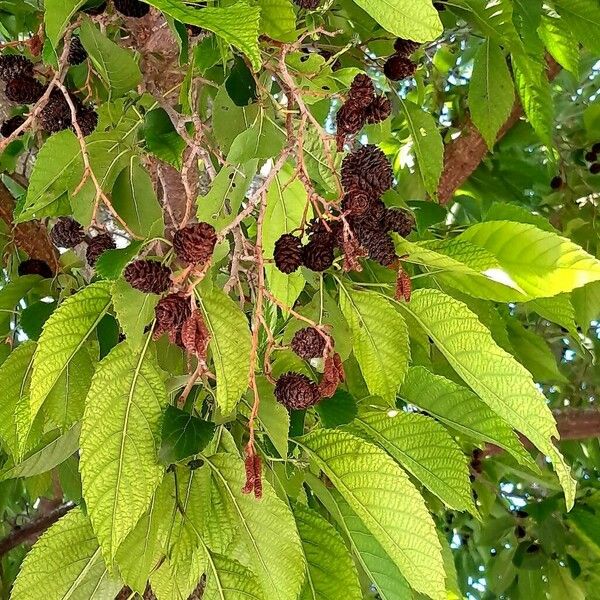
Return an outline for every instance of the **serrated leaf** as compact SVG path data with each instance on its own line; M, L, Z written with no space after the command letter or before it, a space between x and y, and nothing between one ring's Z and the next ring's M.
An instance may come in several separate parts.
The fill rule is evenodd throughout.
M112 98L118 98L136 87L141 79L141 72L131 52L121 47L104 35L88 17L83 22L80 29L80 39L94 66L108 87Z
M109 282L96 282L86 287L63 302L53 313L44 326L34 358L30 396L31 418L33 420L51 391L65 371L69 363L85 343L109 308L111 299Z
M412 587L436 600L445 600L444 568L439 541L435 530L435 526L422 498L405 473L385 452L374 445L341 430L317 430L299 439L300 443L329 478L370 532L397 566Z
M36 284L42 280L41 276L37 275L26 275L15 277L10 281L6 282L4 286L0 289L0 336L9 334L11 320L15 313L15 309L20 302L32 289Z
M183 162L183 153L186 147L186 143L174 128L173 124L165 110L161 108L157 108L148 112L145 116L144 125L144 137L148 150L162 160L170 164L177 169L181 169Z
M556 17L556 15L543 14L541 23L538 29L539 35L548 51L559 64L577 77L579 74L580 52L579 46L576 39L574 39L570 31L565 28L562 19Z
M468 465L465 455L443 426L432 419L422 415L397 411L383 411L361 406L355 423L365 434L384 449L429 490L436 495L450 508L461 511L466 510L473 514L477 512L472 499Z
M235 560L222 555L206 552L207 562L206 587L202 596L206 600L260 600L264 598L259 584L253 573L247 568Z
M553 0L558 12L574 36L592 52L596 54L600 52L600 6L593 0Z
M54 47L56 49L68 24L81 5L85 3L85 0L45 0L44 5L44 14L45 32L48 38Z
M113 284L111 289L113 306L120 325L128 341L132 348L138 348L142 343L146 326L152 322L154 318L154 309L160 298L154 294L147 294L135 289L127 282L123 279L117 279Z
M577 320L577 324L585 331L589 329L591 321L595 319L600 320L600 282L593 282L573 291L572 300Z
M472 76L470 81L468 98L470 111L473 121L490 149L494 146L498 132L507 119L512 109L514 101L514 87L505 57L498 45L487 38L480 47L475 56Z
M80 145L72 131L62 131L49 137L38 152L30 179L26 197L21 211L17 216L16 222L22 222L41 217L66 215L70 212L68 199L65 195L68 191L75 188L81 180L83 175L83 163L80 152Z
M577 337L575 321L575 310L571 298L571 294L564 293L548 298L539 298L523 304L523 308L527 311L534 311L543 318L549 321L557 324L571 332L574 337Z
M161 460L167 464L177 462L196 454L202 451L212 439L215 429L215 424L201 419L173 406L168 406L165 412L162 431L162 443L160 451Z
M567 292L591 282L600 280L600 261L566 238L553 233L540 230L533 225L504 221L495 221L473 225L460 235L458 239L468 241L485 249L494 255L503 268L518 285L532 298L553 296L562 292ZM523 248L527 248L527 260L523 260Z
M402 317L384 297L372 292L355 291L341 286L340 291L340 306L352 333L354 354L359 364L364 378L371 394L380 396L392 406L395 402L396 394L408 367L410 352L407 327Z
M292 4L289 0L259 0L259 5L261 8L261 21L260 28L261 32L273 39L284 42L292 42L296 40L297 35L295 31L296 25L296 16Z
M400 396L458 432L478 441L482 441L493 444L510 452L519 463L536 471L535 464L507 423L497 415L470 390L442 376L433 374L423 367L411 367L400 390Z
M154 227L156 222L162 222L162 210L155 193L153 184L149 174L139 163L137 158L132 157L127 167L123 169L116 179L112 191L112 204L119 215L133 232L140 237L145 238Z
M79 447L79 437L81 428L81 424L77 423L69 430L36 450L29 456L15 465L3 470L0 474L0 480L6 480L19 477L31 477L49 471L63 462L77 451Z
M211 335L209 348L215 367L215 372L217 384L216 395L216 401L223 414L227 415L233 411L242 395L247 389L250 370L251 336L246 317L234 301L218 289L214 288L202 294L198 299L203 312L207 327Z
M268 259L272 259L275 243L282 234L291 232L299 227L304 215L309 220L313 214L309 206L306 216L304 214L308 199L306 190L302 184L295 176L293 167L286 165L274 178L267 192L267 204L263 226L263 256ZM272 264L265 267L265 272L269 289L271 293L287 306L293 306L305 285L304 277L300 271L285 275Z
M162 478L163 469L157 461L163 410L168 399L162 378L157 367L145 348L135 354L125 342L114 348L100 363L92 381L86 404L81 437L81 455L80 466L84 496L91 521L105 556L112 561L120 545L135 526L140 517L148 507L154 493Z
M436 290L422 289L415 291L409 304L397 304L400 309L414 317L457 373L479 396L489 407L512 426L526 436L536 447L550 458L564 490L567 509L571 508L574 500L575 482L570 476L569 469L561 454L551 440L559 437L555 422L544 397L535 385L526 369L494 342L490 333L464 304Z
M286 504L278 498L268 482L263 480L263 497L259 502L251 495L243 494L242 489L245 482L243 462L231 455L219 454L206 459L213 471L217 487L221 490L223 497L227 499L229 516L236 525L252 562L252 569L260 583L265 598L276 600L297 600L304 580L304 567L301 545L292 514Z
M355 0L356 4L364 10L378 23L386 30L396 36L421 42L432 41L442 33L442 25L436 10L428 0Z
M340 535L330 523L315 511L297 503L293 509L295 519L302 544L307 565L307 578L300 599L305 600L335 600L342 597L348 600L362 600L362 594L356 569L348 549Z
M436 123L432 116L410 101L401 101L404 111L413 146L413 150L417 160L417 166L423 182L425 189L431 196L435 196L438 184L443 168L444 145Z
M351 423L356 416L358 411L356 400L353 396L344 390L338 389L334 395L330 398L324 398L314 407L320 418L322 426L326 428L334 428Z
M101 600L114 597L122 587L121 582L110 577L101 555L100 549L89 521L79 508L75 508L48 529L39 539L24 560L11 594L11 600L38 600L42 598L57 598L73 600Z
M285 143L286 138L282 130L262 111L251 127L239 134L233 141L227 156L227 161L232 164L248 162L253 159L265 159L277 156L281 151Z
M261 63L260 51L258 45L260 10L259 6L252 6L244 0L239 1L233 5L222 7L206 7L200 11L191 6L184 5L176 0L146 0L148 4L154 6L168 15L183 23L194 25L211 31L246 54L250 60L255 71L259 70Z

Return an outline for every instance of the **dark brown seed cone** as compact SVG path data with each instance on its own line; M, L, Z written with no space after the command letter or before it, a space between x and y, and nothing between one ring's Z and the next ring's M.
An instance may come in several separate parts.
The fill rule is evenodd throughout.
M434 8L440 12L445 11L446 9L445 3L437 1L433 3Z
M8 82L5 89L5 95L9 100L18 104L32 104L36 102L41 98L45 91L45 87L37 80L31 77L18 77Z
M594 175L599 174L600 172L600 163L593 163L589 168L589 172Z
M90 240L86 252L86 258L89 265L94 266L101 255L107 250L116 248L116 245L111 235L107 234L100 234Z
M404 237L410 234L415 225L415 221L413 217L409 212L398 209L386 209L384 218L385 220L385 229L389 232L394 232Z
M20 276L29 275L39 275L45 278L51 278L55 275L49 265L43 260L32 258L20 263L18 267L18 273Z
M366 145L345 157L342 163L341 175L343 187L346 192L361 190L367 193L373 199L379 198L384 192L391 188L393 181L393 176L390 164L382 151L374 145Z
M366 117L365 110L350 100L339 109L336 116L337 132L337 136L347 136L357 134L362 128L366 121Z
M132 261L124 270L124 278L134 288L145 293L161 294L169 289L171 285L171 269L157 261L153 260L141 260Z
M402 55L407 57L418 49L420 45L419 43L408 39L397 38L394 43L394 49L397 54Z
M589 152L585 153L584 157L587 162L592 162L596 161L597 157L597 153L594 151L587 151Z
M340 223L335 221L326 221L320 218L316 218L311 220L307 227L307 232L309 237L309 241L318 243L324 245L330 245L333 249L336 245L337 239L337 230L339 229Z
M95 109L91 107L87 106L88 107L82 107L77 113L77 122L84 137L92 134L95 130L97 126L98 122L98 115Z
M56 222L51 231L51 238L54 245L58 247L67 248L73 248L85 240L85 234L83 228L78 222L68 217L62 217Z
M313 10L317 8L320 4L320 0L294 0L295 4L301 8L309 10Z
M291 342L291 348L301 359L308 360L315 358L322 357L324 352L326 343L324 338L314 327L309 327L298 330L294 335Z
M6 138L10 136L15 131L25 122L25 118L19 115L12 117L1 124L0 129L0 134Z
M600 153L600 142L596 142L598 143L594 143L591 150L593 153L598 154Z
M23 77L33 77L34 67L32 62L24 56L16 55L6 55L0 57L0 79L6 82Z
M563 180L561 176L557 176L553 177L550 183L550 185L551 189L556 190L560 189L563 185Z
M140 18L148 14L150 10L150 6L147 4L138 0L113 0L116 10L123 15L129 17Z
M384 96L377 96L367 108L365 112L367 123L372 124L380 123L389 117L391 113L391 102Z
M55 89L51 92L50 97L44 108L40 113L38 119L40 124L45 131L52 133L68 129L72 126L71 112L68 104L63 94L60 90Z
M526 535L526 529L521 525L517 525L515 528L514 532L517 539L522 539L527 536Z
M303 410L311 407L318 403L320 399L320 394L317 385L307 377L299 373L289 372L280 376L275 385L275 396L278 402L282 404L289 410Z
M415 73L417 65L408 58L402 55L394 54L388 58L384 64L384 73L388 79L395 81L399 81L411 76Z
M159 301L155 308L156 326L154 334L156 338L165 333L167 333L171 342L182 345L181 336L181 330L185 322L191 315L191 307L189 298L178 294L170 294Z
M303 262L304 266L313 271L320 272L326 270L333 264L334 256L334 247L328 241L324 241L320 239L316 239L310 241L303 249Z
M105 11L107 7L107 2L105 1L100 4L99 5L88 8L84 8L83 11L84 12L90 15L95 16L99 15L105 12Z
M355 190L345 195L342 201L342 210L349 213L354 216L358 216L363 214L372 206L373 202L368 194L361 190Z
M362 244L365 236L369 236L373 231L381 233L385 233L385 218L386 210L385 206L381 200L371 201L368 211L358 216L349 216L348 221L354 233Z
M217 235L213 226L204 222L189 225L175 233L173 239L173 246L178 258L183 262L189 265L204 265L212 256L217 239Z
M284 234L276 241L274 249L274 259L276 267L283 273L289 274L297 270L302 265L302 244L300 238L292 234Z
M71 39L69 49L67 61L71 66L78 65L82 63L86 60L88 56L87 52L83 46L79 37L74 35Z
M372 102L375 93L372 80L366 74L357 74L354 78L350 87L348 97L357 108L364 109Z
M393 241L388 234L377 231L372 231L369 235L364 237L363 245L367 251L369 258L379 263L383 266L389 267L394 264L397 258Z

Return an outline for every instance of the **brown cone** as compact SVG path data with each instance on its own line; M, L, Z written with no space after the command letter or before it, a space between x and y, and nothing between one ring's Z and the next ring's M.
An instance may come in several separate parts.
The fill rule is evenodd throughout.
M307 377L299 373L289 372L280 376L276 383L275 390L275 396L278 402L284 405L289 410L301 410L306 409L318 403L321 398L317 385Z
M134 288L145 293L161 294L168 290L171 285L171 269L157 261L153 260L136 260L129 264L125 269L123 274L126 281Z
M324 352L326 343L324 337L313 327L308 327L299 330L294 335L291 342L291 348L299 357L308 360L315 358L322 357Z
M116 248L116 245L111 235L107 234L100 234L93 238L88 244L86 252L86 258L89 265L94 266L101 255L107 250Z
M178 257L181 261L189 265L204 265L212 256L217 239L217 235L213 226L204 222L199 223L195 223L177 231L174 235L173 240L173 246Z
M292 234L284 234L276 241L274 249L274 259L276 267L285 274L289 274L297 270L302 265L302 244L300 238Z
M163 333L167 333L171 342L182 346L181 331L184 324L191 314L190 299L180 294L170 294L159 301L155 308L156 326L154 334L155 338L160 337Z
M51 239L55 246L65 248L73 248L85 240L85 234L83 228L78 222L68 217L62 217L56 222L51 231Z

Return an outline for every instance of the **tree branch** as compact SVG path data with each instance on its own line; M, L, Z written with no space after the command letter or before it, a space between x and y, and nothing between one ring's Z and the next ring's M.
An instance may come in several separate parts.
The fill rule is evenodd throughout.
M437 195L440 204L447 204L457 189L469 178L486 156L488 151L487 145L470 118L465 123L460 136L446 144L444 155L444 166L438 186ZM497 137L497 141L501 140L504 136L524 115L524 111L520 101L516 99L509 117L499 131ZM557 76L561 69L560 65L549 56L547 56L547 70L549 82Z

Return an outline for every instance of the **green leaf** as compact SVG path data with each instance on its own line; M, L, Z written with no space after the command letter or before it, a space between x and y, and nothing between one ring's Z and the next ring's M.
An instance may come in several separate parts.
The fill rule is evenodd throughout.
M423 182L425 189L431 196L435 196L438 184L443 168L444 145L437 124L432 116L411 102L401 100L413 146L413 150L417 160L417 166ZM409 35L409 39L415 39Z
M83 22L80 29L80 39L95 68L109 88L112 98L118 98L136 87L141 80L141 72L130 51L121 47L106 37L88 17Z
M589 329L591 321L600 317L600 282L593 282L573 291L572 300L577 320L577 324L585 331Z
M580 53L579 46L576 39L574 39L570 31L565 28L563 20L559 18L554 14L543 14L538 32L547 50L558 63L577 77L579 76Z
M514 101L514 87L504 54L498 45L487 38L480 47L475 56L472 75L469 87L469 94L468 98L471 117L490 149L494 146L498 132L507 119L512 109Z
M437 12L429 0L355 0L356 4L364 10L378 23L389 32L396 36L421 42L432 41L442 33L442 25Z
M473 225L458 237L483 248L495 256L502 267L519 286L532 298L553 296L562 292L567 292L591 282L600 280L600 261L566 238L553 233L540 230L533 225L504 221L495 221ZM523 260L523 248L527 248L527 261Z
M121 583L110 576L102 559L100 550L89 520L79 508L75 508L48 529L39 539L24 560L11 594L11 600L38 600L42 598L57 598L73 600L101 600L114 597L122 587Z
M451 427L458 432L475 440L493 444L508 451L521 464L537 471L535 464L507 423L497 415L470 390L439 375L434 374L422 367L410 367L399 394L407 401L422 409L446 425Z
M251 336L246 317L235 302L220 290L215 288L203 293L198 299L204 314L207 327L211 335L209 347L215 367L215 372L217 385L216 392L216 401L223 414L227 415L234 410L240 398L247 388L250 370Z
M176 131L167 113L161 107L148 112L145 116L144 125L144 137L148 150L162 160L170 164L177 169L181 169L183 162L183 152L186 148L186 144L182 137Z
M534 311L543 318L551 322L558 324L568 330L575 337L577 337L575 321L575 310L572 301L571 294L564 293L548 298L539 298L523 304L523 308L527 311ZM584 287L573 291L573 293L586 288Z
M578 40L590 51L596 54L600 52L600 5L594 0L554 0L556 9L564 21L567 27Z
M235 560L224 556L207 552L207 562L206 587L202 596L203 600L262 600L263 597L259 583L253 573L247 568Z
M274 178L267 192L267 204L263 226L263 254L265 258L272 259L275 243L282 234L291 232L300 226L308 200L307 193L302 183L295 177L293 167L286 165ZM265 272L269 289L271 293L287 306L293 306L305 285L304 277L300 271L285 275L272 264L265 267ZM306 218L310 219L313 214L309 206Z
M381 397L391 405L394 405L398 389L403 380L408 367L410 352L407 327L402 317L385 298L374 292L355 291L341 286L339 299L341 309L353 335L353 350L370 393Z
M20 302L42 278L38 275L23 275L25 276L16 277L6 283L0 290L0 335L7 335L10 330L10 324L13 317L16 312L15 309Z
M110 279L114 280L120 277L125 267L132 259L138 255L143 245L141 241L132 241L126 248L111 249L104 251L98 259L94 267L96 274L105 279Z
M358 417L355 422L366 435L379 445L402 466L449 507L458 511L467 510L473 514L477 512L472 498L467 459L462 451L443 426L427 416L400 411L384 411L361 406Z
M112 204L119 215L127 224L134 234L145 239L157 221L162 222L162 210L155 193L151 178L146 169L140 166L137 157L132 157L128 165L117 177L112 190Z
M242 163L255 159L265 159L277 156L282 150L286 140L285 136L281 129L262 111L251 127L239 134L232 143L226 160L231 164Z
M252 160L243 164L223 166L212 183L209 192L204 196L199 197L197 201L198 206L197 215L198 219L212 224L217 231L231 223L237 215L249 189L257 169L258 160Z
M301 545L291 511L284 502L279 499L268 482L263 480L263 497L259 502L251 495L243 494L242 489L246 480L242 461L230 455L218 454L206 459L213 471L216 483L227 503L230 520L235 523L248 554L252 569L260 584L265 598L276 600L297 600L304 580L304 565Z
M91 521L105 556L112 561L119 546L135 526L139 518L147 509L154 493L162 478L163 468L159 465L157 453L160 442L162 414L167 402L167 395L159 370L147 352L147 346L135 354L125 342L114 348L100 363L92 381L86 404L81 437L81 455L80 466L84 496Z
M39 151L35 161L22 211L18 214L16 222L22 222L37 218L70 214L69 204L65 195L67 191L75 188L83 177L83 163L80 152L80 145L74 133L67 130L55 134L48 138Z
M45 31L46 35L54 47L57 48L66 28L70 21L81 5L85 3L85 0L45 0L44 5L44 15Z
M490 333L464 304L436 290L421 289L416 291L408 304L398 304L399 309L413 316L461 378L467 383L492 410L523 434L541 451L551 459L565 493L565 498L568 510L572 507L575 493L575 481L571 478L568 466L551 440L559 437L555 422L544 397L535 385L526 369L494 342Z
M65 433L57 437L36 450L22 461L4 470L0 474L0 481L21 477L31 477L51 470L62 463L75 453L79 447L79 437L81 428L81 424L77 423Z
M109 308L111 299L109 282L96 282L86 287L63 302L53 313L46 323L40 337L34 359L30 395L31 418L32 422L45 400L68 367L69 363L85 343Z
M357 415L358 410L355 398L350 394L344 390L338 389L333 397L323 399L314 407L319 416L322 426L326 428L335 428L350 423Z
M213 126L215 137L223 153L227 154L233 142L237 136L251 126L258 116L259 107L256 103L244 107L240 107L235 104L228 94L224 85L219 89L214 99L212 109L213 119Z
M311 457L324 472L374 537L397 566L414 589L436 600L446 599L444 583L445 576L440 544L435 530L435 526L422 498L405 473L385 452L374 445L341 430L317 430L299 439L299 443L308 451Z
M295 42L297 35L295 31L296 25L296 16L292 4L289 0L259 0L259 5L261 9L261 18L260 31L273 39L284 42Z
M5 450L14 457L19 456L18 434L14 416L18 402L27 396L30 376L36 344L30 341L20 345L11 353L0 367L0 376L3 383L3 391L0 403L0 439Z
M133 288L123 279L118 279L112 286L112 298L114 309L120 325L132 349L139 348L143 342L145 327L154 320L154 309L160 298L154 294L147 294Z
M192 6L187 6L177 0L146 0L148 4L154 6L168 15L183 23L195 25L212 31L228 43L234 46L247 55L255 71L259 70L261 63L260 51L258 45L260 10L259 6L252 6L244 0L241 0L230 6L224 7L206 7L202 10L198 10Z
M168 406L164 416L162 435L162 444L160 452L161 460L167 464L177 462L200 452L206 447L213 437L215 430L215 424L201 419L173 406Z
M293 511L301 540L307 565L307 578L300 599L305 600L334 600L342 597L348 600L359 600L363 598L356 569L349 552L341 536L330 523L317 512L300 504L295 504Z

